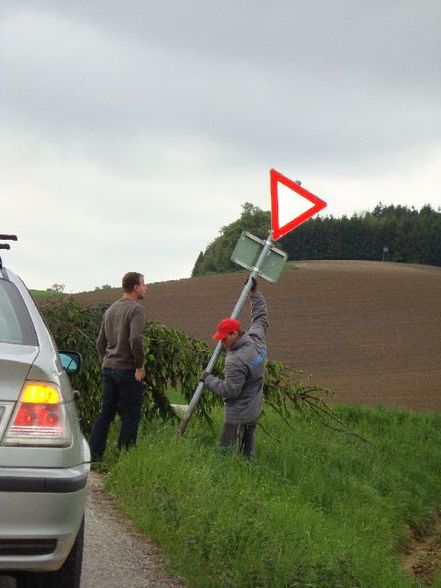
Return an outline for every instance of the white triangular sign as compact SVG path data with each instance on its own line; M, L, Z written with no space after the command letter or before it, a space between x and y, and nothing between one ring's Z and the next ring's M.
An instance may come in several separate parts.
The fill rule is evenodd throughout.
M294 193L292 189L280 183L278 187L278 214L279 226L282 227L286 225L296 218L308 211L311 207L311 202L307 200L298 194Z
M326 206L326 202L305 189L300 184L289 179L276 170L270 169L270 175L271 197L271 216L272 236L275 241L285 235L320 211ZM293 197L292 191L302 198ZM302 199L307 201L306 206Z

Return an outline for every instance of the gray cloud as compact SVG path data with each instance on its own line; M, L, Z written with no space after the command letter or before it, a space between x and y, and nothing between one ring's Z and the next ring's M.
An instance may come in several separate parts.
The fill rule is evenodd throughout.
M214 238L220 226L236 219L245 200L269 209L267 169L274 167L297 174L331 197L329 209L334 214L369 208L382 198L404 203L441 205L438 164L441 158L441 90L439 32L441 21L441 5L437 2L359 0L256 2L207 2L200 0L177 2L104 0L65 2L42 0L3 1L0 10L0 121L0 172L3 185L14 198L2 201L2 217L19 227L28 240L36 219L60 218L64 221L52 231L58 244L71 244L66 282L75 265L74 252L87 247L87 256L105 275L115 271L106 252L114 237L121 242L132 232L138 235L140 249L152 252L151 240L175 242L174 256L163 246L163 261L148 260L157 266L157 278L176 277L190 271L198 251ZM93 284L94 274L87 278L75 269L74 288ZM54 245L40 232L37 245L49 256ZM32 211L32 219L23 217L22 210ZM23 250L23 264L30 251Z

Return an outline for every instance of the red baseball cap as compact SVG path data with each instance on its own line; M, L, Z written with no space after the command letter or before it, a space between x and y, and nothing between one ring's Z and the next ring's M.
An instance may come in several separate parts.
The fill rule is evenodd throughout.
M222 320L219 324L215 333L212 338L220 341L224 340L228 335L234 331L239 331L240 327L240 321L236 319L228 318Z

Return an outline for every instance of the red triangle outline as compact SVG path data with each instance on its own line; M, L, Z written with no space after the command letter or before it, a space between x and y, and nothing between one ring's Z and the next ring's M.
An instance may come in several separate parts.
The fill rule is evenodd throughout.
M273 240L277 240L291 231L320 211L326 207L327 203L281 173L274 169L270 169L270 176L271 198L271 214L272 236ZM311 202L313 206L300 215L289 222L282 226L279 225L278 184L279 182Z

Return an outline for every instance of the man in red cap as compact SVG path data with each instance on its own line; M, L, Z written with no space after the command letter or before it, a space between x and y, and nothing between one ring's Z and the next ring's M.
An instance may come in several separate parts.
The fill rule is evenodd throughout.
M265 337L268 326L268 315L266 302L262 293L256 290L257 285L256 278L252 278L252 285L250 298L251 304L251 322L250 329L246 332L240 330L240 320L229 318L223 319L219 324L213 339L221 341L227 350L224 371L224 380L204 372L200 378L209 389L224 400L224 424L220 442L221 447L228 448L237 446L240 452L250 459L254 458L254 441L256 426L262 410L263 400L263 387L266 358L266 348Z

